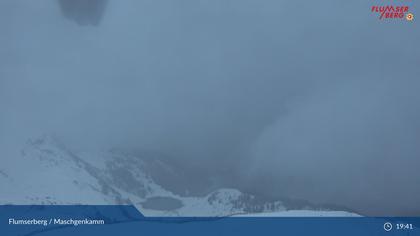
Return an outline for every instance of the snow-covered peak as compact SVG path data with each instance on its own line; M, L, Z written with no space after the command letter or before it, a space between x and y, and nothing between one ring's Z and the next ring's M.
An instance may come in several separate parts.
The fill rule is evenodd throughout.
M267 201L235 189L227 188L219 189L204 196L182 196L170 191L156 181L153 177L153 172L164 171L166 175L177 177L177 169L156 158L148 158L143 155L139 155L119 150L92 152L76 152L66 147L55 136L45 135L39 138L30 140L22 147L21 154L15 157L10 165L0 168L0 188L9 190L0 195L0 204L91 204L95 205L108 204L134 204L145 216L218 216L251 215L260 216L289 214L316 216L328 216L332 214L345 214L328 212L324 213L317 211L288 211L281 201Z

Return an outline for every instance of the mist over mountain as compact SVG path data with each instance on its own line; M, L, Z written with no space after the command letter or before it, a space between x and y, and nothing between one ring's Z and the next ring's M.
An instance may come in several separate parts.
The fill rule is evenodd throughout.
M186 186L201 197L219 188L232 187L247 193L275 199L297 199L316 204L331 204L350 208L367 215L420 215L420 171L420 129L419 32L415 22L397 21L380 21L370 13L371 3L359 0L345 3L333 1L302 2L266 0L200 1L187 0L175 1L91 1L86 7L84 1L48 0L43 1L3 0L0 4L0 164L9 165L20 153L22 143L43 133L54 134L73 150L84 151L116 148L122 150L157 153L186 177L170 186ZM183 191L174 187L171 191Z

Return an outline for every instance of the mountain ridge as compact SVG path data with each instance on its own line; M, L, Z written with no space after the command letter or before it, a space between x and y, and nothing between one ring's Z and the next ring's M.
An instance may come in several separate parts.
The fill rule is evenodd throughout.
M0 169L0 187L9 190L0 195L0 204L67 205L71 204L94 205L135 205L145 216L217 216L254 215L258 216L271 215L284 216L296 214L288 210L281 201L265 201L253 195L244 193L236 189L228 188L221 188L204 196L182 196L172 192L155 182L148 170L152 164L165 169L170 173L177 174L175 169L158 159L147 159L117 150L105 151L95 153L89 152L75 152L69 149L52 136L45 135L39 138L28 141L15 161L15 165ZM298 214L321 215L331 215L353 216L357 214L337 211L318 211L307 209Z

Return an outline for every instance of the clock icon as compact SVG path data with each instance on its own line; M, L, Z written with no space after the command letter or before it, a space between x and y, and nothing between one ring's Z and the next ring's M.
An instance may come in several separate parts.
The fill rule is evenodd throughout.
M393 227L391 223L390 222L386 222L383 227L385 231L389 232L390 231L391 231Z

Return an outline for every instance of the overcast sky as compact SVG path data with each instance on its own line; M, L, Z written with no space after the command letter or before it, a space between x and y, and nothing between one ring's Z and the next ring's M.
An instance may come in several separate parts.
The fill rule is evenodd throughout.
M136 0L108 1L100 12L92 11L95 19L91 22L60 7L58 1L0 0L0 144L3 150L14 149L17 142L46 133L53 133L80 149L123 147L158 150L188 166L205 170L210 175L219 175L219 185L229 184L260 195L298 198L317 203L339 204L368 214L420 214L420 46L419 23L402 20L379 20L377 14L370 13L372 1L359 0L343 2L334 1L224 0ZM411 11L416 14L415 6L410 2Z

